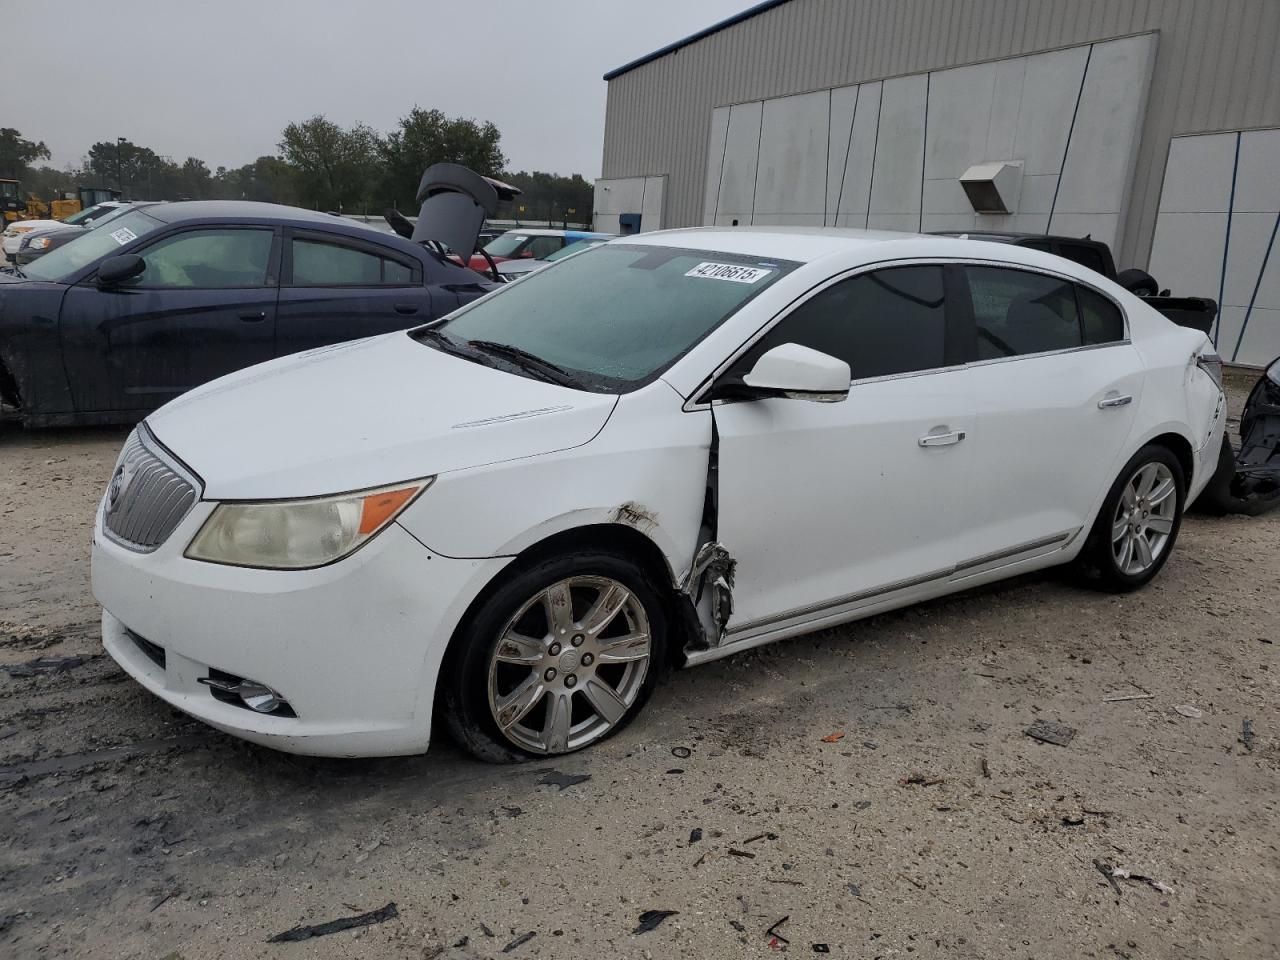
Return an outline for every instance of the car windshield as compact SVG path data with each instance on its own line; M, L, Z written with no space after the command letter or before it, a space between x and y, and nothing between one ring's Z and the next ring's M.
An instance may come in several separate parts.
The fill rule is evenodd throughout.
M610 392L630 390L652 380L738 309L795 267L795 263L716 252L647 245L605 244L541 270L463 309L442 323L416 332L415 336L429 343L435 331L461 346L472 340L508 345L564 370L585 388Z
M528 234L510 232L498 237L483 248L492 256L511 256L525 243L530 239Z
M553 262L573 255L602 244L605 240L602 238L598 239L583 239L570 244L548 255L545 259L548 262Z
M108 210L113 209L102 204L97 204L84 209L77 213L65 218L62 222L68 224L75 225L79 225L91 220L100 219Z
M27 278L54 281L66 280L85 266L158 229L162 223L136 210L119 217L110 224L110 229L90 230L63 246L53 250L23 268Z

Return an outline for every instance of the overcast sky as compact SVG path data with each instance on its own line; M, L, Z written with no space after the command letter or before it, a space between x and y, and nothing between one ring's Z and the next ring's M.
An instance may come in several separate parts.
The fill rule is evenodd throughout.
M415 104L496 123L511 168L599 176L605 105L604 72L746 8L753 0L203 0L25 0L4 3L4 101L0 122L47 144L58 167L78 161L93 142L122 136L181 162L188 155L201 158L212 168L238 166L275 151L285 124L320 114L344 126L363 121L383 133Z

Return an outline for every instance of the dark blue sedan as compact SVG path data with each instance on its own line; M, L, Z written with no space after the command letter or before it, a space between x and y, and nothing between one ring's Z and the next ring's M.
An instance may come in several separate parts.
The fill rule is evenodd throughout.
M440 317L494 288L485 278L420 244L335 216L280 205L233 201L197 201L159 205L132 211L17 270L0 272L0 404L28 426L133 422L191 387L250 365L306 349L410 327Z

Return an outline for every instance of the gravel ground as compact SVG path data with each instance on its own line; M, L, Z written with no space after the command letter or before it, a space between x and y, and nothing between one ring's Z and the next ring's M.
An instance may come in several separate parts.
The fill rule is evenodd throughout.
M101 653L87 577L91 517L125 432L116 430L14 433L0 433L0 955L186 958L271 957L716 957L828 950L843 957L1066 958L1256 958L1280 956L1280 518L1187 517L1172 562L1144 592L1116 597L1083 591L1056 574L1031 576L784 643L671 677L627 732L581 755L514 768L480 766L443 742L422 757L371 762L297 759L242 743L193 722L142 691ZM394 901L397 917L299 944L266 942L283 930L376 910ZM82 655L83 664L55 675L11 676L3 669L42 656ZM1067 747L1036 742L1023 731L1037 720L1066 723L1077 731ZM634 933L649 910L677 911L649 932ZM1152 878L1107 880L1097 864Z

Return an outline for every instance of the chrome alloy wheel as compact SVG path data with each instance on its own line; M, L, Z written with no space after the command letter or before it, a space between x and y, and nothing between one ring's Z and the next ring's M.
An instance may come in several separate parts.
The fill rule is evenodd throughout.
M1177 509L1176 482L1170 469L1163 463L1149 462L1138 469L1125 485L1113 520L1112 533L1112 549L1118 570L1128 576L1140 575L1152 567L1166 548L1175 522Z
M619 582L606 577L582 575L562 579L531 597L508 621L491 656L488 673L488 700L492 717L505 737L524 750L545 755L573 751L602 737L622 719L637 700L649 668L652 635L644 607L635 594Z

